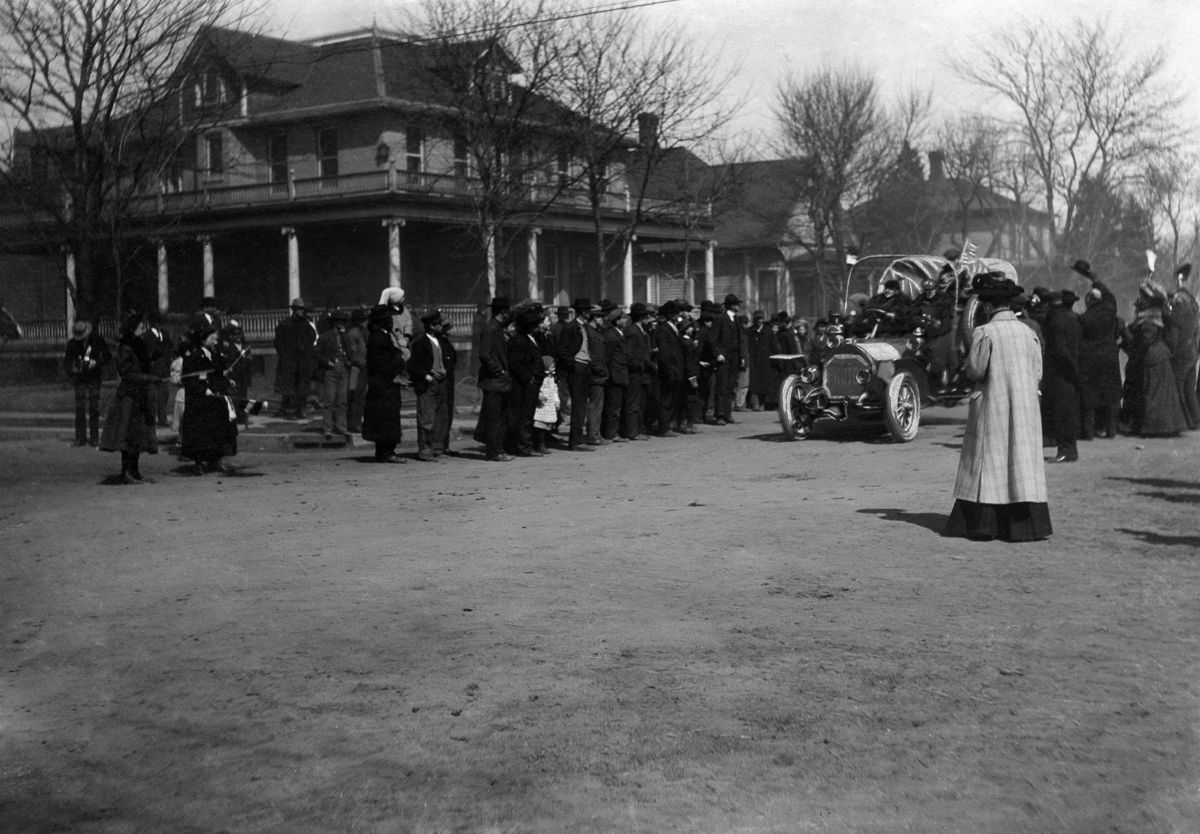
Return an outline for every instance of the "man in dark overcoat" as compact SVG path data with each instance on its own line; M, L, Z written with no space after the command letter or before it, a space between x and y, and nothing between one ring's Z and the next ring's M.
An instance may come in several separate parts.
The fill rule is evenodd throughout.
M647 438L642 429L642 413L646 398L646 387L649 383L651 350L649 333L645 326L649 310L644 302L635 302L630 307L628 322L622 329L627 371L629 380L621 412L621 436L628 440L643 440Z
M1079 360L1081 337L1079 320L1072 308L1077 298L1070 289L1050 294L1047 300L1048 311L1044 327L1045 357L1043 376L1043 398L1049 423L1048 431L1057 447L1055 462L1062 463L1075 462L1078 458L1077 443L1080 427L1080 403L1079 394L1080 372Z
M680 407L681 397L685 397L685 363L684 348L679 328L679 319L682 315L675 301L667 301L660 307L659 314L660 322L653 332L653 343L656 354L657 376L659 384L659 407L657 435L661 437L674 437L678 435L672 430L673 421ZM730 395L730 407L732 404L732 389Z
M723 304L724 310L715 317L713 328L713 345L716 355L714 406L714 415L717 426L733 422L732 414L739 373L746 367L746 353L743 330L736 319L742 302L734 293L725 295Z
M316 352L317 330L309 316L310 309L302 298L294 298L290 305L290 315L275 326L274 347L277 358L276 387L281 397L279 416L286 418L305 419L308 400L314 375L317 367Z
M746 332L748 351L749 385L748 390L748 406L755 411L761 411L772 403L774 396L774 375L771 368L772 338L771 332L766 323L764 310L756 310L753 315L750 325Z

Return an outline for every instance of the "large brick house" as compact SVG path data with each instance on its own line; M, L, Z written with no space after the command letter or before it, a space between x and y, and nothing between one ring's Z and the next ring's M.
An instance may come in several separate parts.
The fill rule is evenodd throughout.
M635 262L645 247L710 234L704 222L680 225L668 204L631 196L623 155L635 153L639 137L629 137L606 164L604 194L577 187L584 179L563 132L572 115L548 100L531 109L526 121L544 128L545 143L530 133L545 162L523 168L509 190L500 223L505 247L486 246L478 234L481 203L486 199L462 125L473 117L453 88L446 50L431 43L371 29L302 42L210 29L198 36L178 74L180 120L207 126L194 132L152 189L134 203L126 233L146 251L125 286L125 303L178 312L194 311L206 295L241 311L282 310L295 295L318 307L372 304L385 286L402 286L415 304L470 308L496 294L563 304L578 296L599 297L603 287L618 304L647 296L644 281L634 291ZM71 258L8 235L8 258L24 258L25 268L2 270L0 294L18 318L73 318L61 278L72 269ZM603 234L626 234L636 210L636 242L616 265L617 280L601 279L594 261L597 218ZM455 60L479 61L495 78L495 96L504 97L519 80L519 68L479 43L458 45ZM112 295L98 286L97 308L115 313ZM27 268L31 256L40 255L39 269Z

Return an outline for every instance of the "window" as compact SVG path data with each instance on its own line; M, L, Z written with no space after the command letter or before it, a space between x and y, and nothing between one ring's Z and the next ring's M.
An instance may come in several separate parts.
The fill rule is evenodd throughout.
M470 175L470 165L468 144L465 136L461 134L457 134L454 138L453 158L454 176L459 179L467 179Z
M274 184L287 183L289 175L288 143L286 133L269 137L268 143L268 158L270 182Z
M406 132L406 171L410 173L412 179L422 171L423 165L423 148L424 134L420 127L407 127Z
M543 244L541 251L541 256L539 259L539 266L543 277L550 278L557 278L558 274L558 269L559 249L556 245L550 244Z
M197 77L194 86L194 104L198 107L206 105L225 104L227 97L227 84L216 66L209 66L202 74Z
M556 173L559 187L563 188L567 187L569 180L569 176L570 156L568 151L564 149L558 152L556 160Z
M322 128L317 133L318 176L324 179L336 178L338 174L338 149L337 132L335 128Z
M164 167L161 176L161 185L164 193L177 193L183 190L184 167L183 160L180 154L176 152Z
M220 177L224 172L223 138L220 132L205 134L204 140L205 166L208 176L213 177Z

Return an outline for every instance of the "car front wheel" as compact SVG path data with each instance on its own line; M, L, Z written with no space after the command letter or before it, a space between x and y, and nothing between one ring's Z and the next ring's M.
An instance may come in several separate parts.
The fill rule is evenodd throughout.
M802 402L803 390L800 384L798 375L792 374L787 376L780 384L778 411L780 422L786 436L791 440L802 440L808 437L811 427L811 419L804 408Z
M884 417L887 428L892 438L898 442L909 442L916 438L918 432L921 412L921 401L918 383L911 373L899 372L891 379L887 387Z

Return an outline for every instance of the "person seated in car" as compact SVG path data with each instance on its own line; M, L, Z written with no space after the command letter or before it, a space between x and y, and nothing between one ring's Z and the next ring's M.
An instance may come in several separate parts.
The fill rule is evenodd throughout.
M951 289L954 274L950 271L951 284L942 284L936 279L927 276L922 283L922 294L912 303L913 327L922 327L925 337L925 347L928 357L930 378L940 390L948 387L950 373L957 363L952 329L954 320L954 299Z
M854 325L856 335L865 335L878 325L875 335L896 334L907 332L910 328L910 307L908 299L902 294L899 279L889 279L884 282L882 291L869 299L861 315L857 316Z

